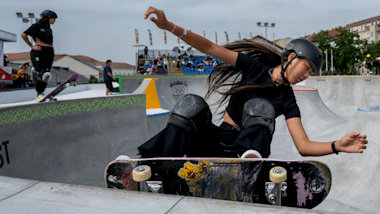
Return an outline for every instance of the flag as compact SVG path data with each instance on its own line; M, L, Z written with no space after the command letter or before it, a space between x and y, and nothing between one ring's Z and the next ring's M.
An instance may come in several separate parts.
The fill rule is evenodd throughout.
M252 41L253 40L252 33L251 31L250 33L250 41Z
M215 30L215 42L217 45L217 32Z
M165 29L164 32L164 43L167 44L167 35Z
M225 30L226 41L228 45L229 43L229 41L228 34Z
M241 41L241 35L239 31L238 34L239 41Z
M203 31L204 37L205 38L206 38L205 31Z
M149 38L150 42L150 45L152 45L152 35L150 30L148 29Z
M135 31L136 44L139 44L139 38L138 31L136 28Z

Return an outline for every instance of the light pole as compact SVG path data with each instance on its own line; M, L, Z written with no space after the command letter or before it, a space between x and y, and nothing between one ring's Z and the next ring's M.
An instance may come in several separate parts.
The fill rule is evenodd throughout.
M17 18L21 18L23 21L23 23L28 23L30 19L31 23L32 26L33 24L33 19L35 20L35 24L39 19L35 18L35 17L34 13L28 13L28 16L30 17L23 17L23 14L21 12L17 12L17 14L16 12ZM32 43L34 46L34 42L32 38Z
M271 25L269 26L270 25L266 22L262 24L264 25L261 25L261 22L257 22L257 26L260 27L265 27L265 37L267 41L267 29L268 27L273 27L274 28L275 27L275 23L271 23Z

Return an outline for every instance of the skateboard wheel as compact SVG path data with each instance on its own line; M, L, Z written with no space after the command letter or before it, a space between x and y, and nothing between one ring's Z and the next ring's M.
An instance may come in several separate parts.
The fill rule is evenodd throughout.
M152 175L151 168L147 165L143 165L136 167L133 171L133 180L137 182L142 182L148 180L151 176Z
M70 83L67 83L65 84L67 88L68 87L70 86Z
M72 84L75 86L77 86L77 83Z
M46 102L50 102L51 101L50 98L48 98L44 101Z
M276 166L271 169L269 175L270 173L270 180L275 183L281 183L285 181L286 181L287 177L287 172L285 168Z

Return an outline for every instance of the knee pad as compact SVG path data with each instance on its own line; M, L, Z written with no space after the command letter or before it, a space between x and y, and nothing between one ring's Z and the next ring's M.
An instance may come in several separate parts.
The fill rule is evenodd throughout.
M241 125L242 129L246 129L253 126L257 125L261 125L266 126L269 130L271 134L273 134L275 130L275 110L273 106L268 100L260 98L252 98L245 103L242 117L242 121Z
M50 71L38 71L37 80L39 81L46 82L46 83L50 81L52 79L52 75L51 75Z
M198 131L200 129L207 126L212 123L212 115L210 109L208 105L203 98L197 95L191 94L186 94L179 98L179 99L174 106L171 114L170 114L168 123L176 126L182 129L195 135Z

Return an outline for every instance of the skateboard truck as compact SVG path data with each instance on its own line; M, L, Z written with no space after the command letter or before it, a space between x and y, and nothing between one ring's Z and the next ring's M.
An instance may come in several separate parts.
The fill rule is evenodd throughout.
M269 175L271 182L266 182L265 185L266 192L265 193L266 196L268 201L269 202L273 205L276 205L281 206L281 198L287 196L286 190L287 188L287 182L285 182L287 178L287 172L285 168L276 166L278 167L273 167L270 171Z
M133 180L139 183L140 189L140 191L147 192L149 192L149 190L154 193L163 192L163 188L162 181L148 181L148 179L150 179L152 175L151 169L150 166L146 165L142 165L137 167L133 170Z

